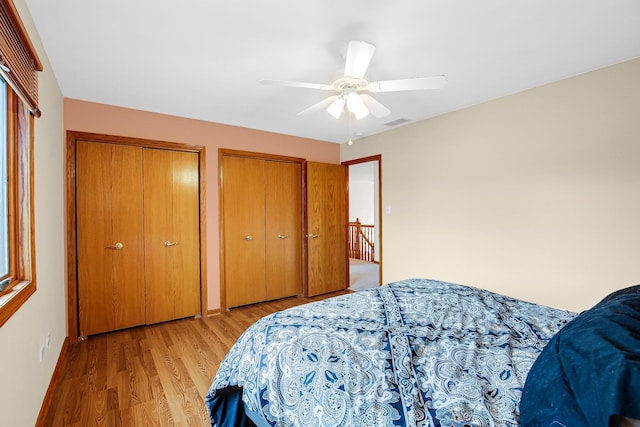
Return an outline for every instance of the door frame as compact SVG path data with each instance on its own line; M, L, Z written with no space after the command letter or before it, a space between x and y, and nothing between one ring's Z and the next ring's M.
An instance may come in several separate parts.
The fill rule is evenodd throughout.
M383 207L382 198L382 155L378 154L362 158L344 161L340 164L347 166L346 194L347 226L348 228L349 216L349 166L357 164L366 163L374 161L378 161L378 214L379 228L378 232L379 234L378 238L379 246L378 250L379 260L379 281L380 287L383 283L383 224L382 205ZM350 281L350 273L348 273L349 279Z
M65 243L67 258L67 331L69 343L76 343L79 339L77 264L76 205L76 144L78 140L102 143L128 145L146 148L162 149L178 151L194 152L198 154L199 162L199 196L200 214L199 227L200 249L200 315L207 313L207 281L206 220L206 182L205 177L206 151L204 146L164 141L73 131L67 131L66 146L66 195L66 239Z

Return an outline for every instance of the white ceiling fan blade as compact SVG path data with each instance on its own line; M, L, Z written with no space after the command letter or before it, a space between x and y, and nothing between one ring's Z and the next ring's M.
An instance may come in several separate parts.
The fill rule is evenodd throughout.
M392 112L388 108L371 96L367 94L360 94L360 97L367 108L368 108L372 115L378 118L384 117L390 114Z
M356 78L363 78L365 74L375 50L375 46L362 41L350 41L348 45L347 52L345 70L345 76Z
M326 108L336 101L339 97L338 95L333 95L317 103L312 105L304 110L300 111L297 115L302 115L315 112Z
M291 87L304 88L326 90L333 90L332 86L324 84L312 83L292 81L270 80L261 80L260 83L267 85L273 85Z
M392 80L373 82L371 82L367 85L366 89L371 92L387 92L400 91L419 90L438 89L443 87L446 83L446 77L443 75L438 75L436 76L432 76L406 79Z

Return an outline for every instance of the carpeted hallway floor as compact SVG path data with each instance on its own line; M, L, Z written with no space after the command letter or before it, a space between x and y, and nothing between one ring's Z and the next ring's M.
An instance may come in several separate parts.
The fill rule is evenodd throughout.
M349 289L353 291L357 291L369 288L380 286L379 277L379 264L360 260L358 259L351 258L349 263L350 273L350 285Z

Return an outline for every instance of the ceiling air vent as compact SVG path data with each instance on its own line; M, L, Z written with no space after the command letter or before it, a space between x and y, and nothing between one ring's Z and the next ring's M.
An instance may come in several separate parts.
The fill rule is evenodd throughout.
M404 118L401 118L385 123L386 126L393 127L398 125L403 124L410 121L409 119Z

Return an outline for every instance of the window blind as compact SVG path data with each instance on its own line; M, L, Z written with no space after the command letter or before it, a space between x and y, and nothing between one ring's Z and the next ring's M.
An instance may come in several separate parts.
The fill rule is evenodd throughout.
M0 0L0 73L3 77L26 104L33 115L39 118L40 114L38 107L38 71L42 71L42 65L31 42L14 5L11 0Z

